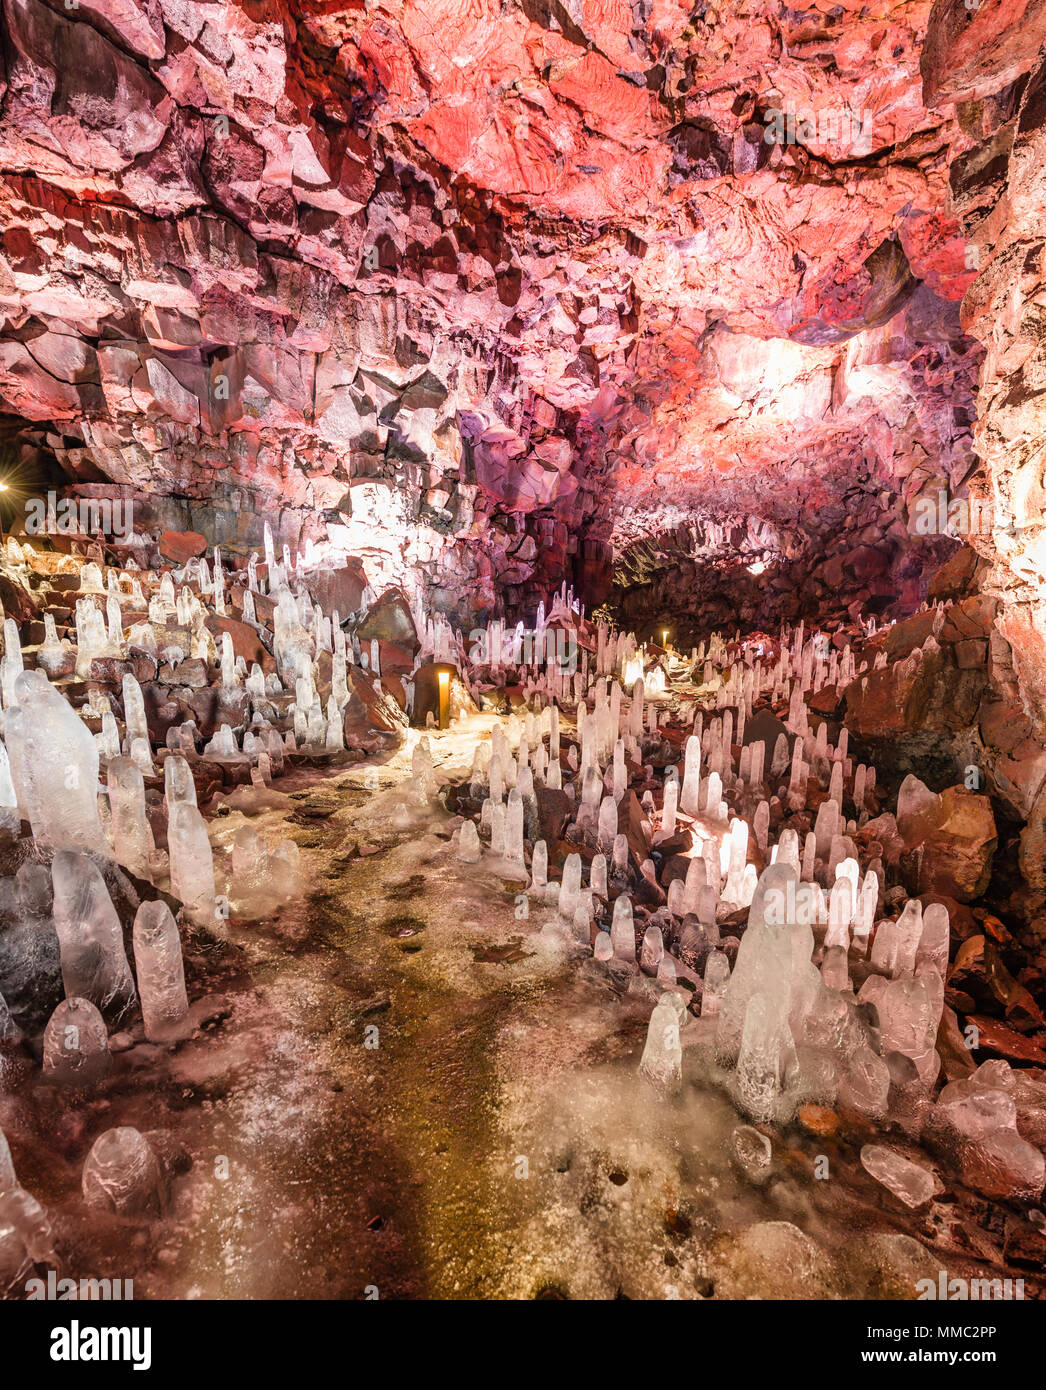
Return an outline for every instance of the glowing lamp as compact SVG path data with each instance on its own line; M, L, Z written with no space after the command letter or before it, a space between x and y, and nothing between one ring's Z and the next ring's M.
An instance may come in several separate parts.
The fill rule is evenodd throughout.
M668 646L669 630L665 628L662 632L662 647L667 650Z
M439 667L437 671L439 705L438 718L438 727L445 730L449 724L450 667Z

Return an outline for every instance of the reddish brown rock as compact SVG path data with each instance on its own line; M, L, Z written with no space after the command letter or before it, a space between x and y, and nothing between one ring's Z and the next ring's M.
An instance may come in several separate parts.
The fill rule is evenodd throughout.
M361 749L366 752L376 752L395 746L401 739L406 722L405 716L396 701L389 696L376 690L372 679L355 667L350 666L346 674L351 696L343 711L343 731L347 748Z
M360 608L366 581L362 566L357 560L349 560L342 564L330 567L322 566L308 575L308 589L326 617L331 617L336 612L342 622ZM264 610L258 605L256 596L256 610L261 620Z
M388 590L369 609L364 619L356 627L354 631L362 644L376 639L381 643L394 644L405 649L413 656L419 645L412 614L404 595L398 590Z
M158 543L160 553L175 566L184 565L189 559L204 555L208 548L208 541L204 536L196 532L177 532L166 530L161 534Z
M835 1112L827 1107L811 1103L805 1103L798 1108L797 1120L808 1132L819 1137L828 1138L833 1137L839 1130L839 1117Z
M206 624L208 630L213 634L220 653L222 633L229 632L232 638L235 657L243 657L249 669L256 662L265 674L276 669L275 659L262 642L255 628L230 617L207 613Z
M967 903L980 896L988 885L992 859L998 842L995 822L989 798L960 786L945 789L921 819L918 827L910 832L917 840L916 847L902 858L906 881L913 893L939 893Z
M970 545L961 545L933 576L928 587L928 597L931 602L955 600L964 597L969 589L975 585L977 573L985 568L981 558Z
M1002 1057L1012 1062L1029 1063L1046 1068L1046 1035L1026 1037L998 1020L982 1014L974 1014L966 1020L967 1025L972 1025L977 1031L977 1048Z

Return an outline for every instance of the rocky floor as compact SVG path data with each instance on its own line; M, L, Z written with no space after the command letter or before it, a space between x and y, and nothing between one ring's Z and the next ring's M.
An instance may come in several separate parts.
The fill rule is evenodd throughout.
M862 1170L857 1153L875 1134L824 1110L810 1109L787 1131L771 1131L774 1158L767 1178L754 1182L734 1161L731 1134L741 1121L727 1099L702 1079L699 1020L684 1033L684 1092L674 1101L660 1097L637 1072L651 1004L641 993L620 997L602 968L540 930L547 913L483 866L460 863L450 846L454 817L437 810L412 829L391 829L387 809L410 763L402 752L372 773L363 764L330 776L308 770L283 779L289 807L254 819L255 827L289 833L300 846L308 891L302 903L261 922L230 921L226 940L198 933L185 944L190 993L202 1024L190 1040L169 1050L124 1036L113 1075L93 1097L74 1103L28 1073L9 1078L0 1111L20 1176L50 1212L63 1275L133 1279L135 1298L562 1298L913 1297L917 1279L959 1274L973 1278L1022 1277L1027 1298L1041 1296L1040 1236L1018 1213L949 1184L926 1210L912 1216ZM162 1153L169 1176L168 1209L160 1219L128 1220L84 1208L78 1189L83 1158L97 1134L117 1124L139 1127ZM482 716L432 740L441 778L466 775L472 747L492 721ZM243 815L219 809L210 827L216 851L230 840Z

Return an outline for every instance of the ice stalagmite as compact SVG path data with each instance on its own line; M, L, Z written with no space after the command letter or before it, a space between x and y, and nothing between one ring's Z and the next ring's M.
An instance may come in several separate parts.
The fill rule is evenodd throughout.
M239 912L246 916L253 916L259 909L265 911L265 900L269 895L268 853L263 842L250 825L244 825L237 830L232 847L232 879L230 891Z
M626 894L622 894L615 901L610 935L615 958L634 963L636 956L636 949L633 912L631 900Z
M56 853L52 865L54 923L60 943L62 977L67 997L78 996L88 1000L112 1022L118 1022L135 1002L135 987L125 952L122 928L101 873L87 855L64 850Z
M286 839L279 842L269 855L268 863L269 881L273 907L279 907L293 900L300 893L300 854L297 844L292 840Z
M491 842L490 849L493 856L500 858L504 856L505 844L506 806L502 803L498 803L492 806L491 819Z
M8 1142L2 1129L0 1129L0 1194L4 1193L17 1185L17 1180Z
M607 863L605 855L597 854L593 859L590 870L590 885L592 893L604 899L608 899Z
M132 674L124 673L122 684L122 692L124 709L125 733L128 749L133 739L142 738L148 741L149 736L143 694L140 684Z
M168 836L170 859L171 893L181 901L192 915L201 919L212 919L215 911L215 891L213 857L205 823L197 807L185 801L178 801L170 809Z
M0 813L4 809L17 807L18 801L12 777L10 764L6 748L0 740Z
M44 619L45 631L44 642L37 653L37 664L45 670L49 676L53 678L60 674L66 667L70 651L70 644L59 639L53 614L45 612Z
M614 876L621 877L626 873L629 859L629 845L627 837L624 833L620 833L615 837L612 854L612 862Z
M3 625L4 637L4 654L0 664L0 684L2 688L4 709L9 709L20 702L15 682L24 669L23 659L20 644L18 625L13 618L6 618Z
M197 806L197 796L195 784L190 767L186 759L178 754L172 754L165 759L164 768L165 798L169 815L173 805L177 802L182 801Z
M663 937L660 929L655 925L649 925L646 930L642 939L640 957L640 968L645 974L656 976L665 954Z
M753 821L753 832L756 843L761 852L765 855L767 847L770 813L769 802L761 801L756 809Z
M926 907L923 913L921 938L918 945L916 959L916 974L924 963L930 965L937 969L942 978L946 977L948 969L950 931L950 921L947 907L940 903L932 903Z
M678 1091L682 1083L682 1053L680 1035L681 1012L674 993L669 992L662 996L653 1011L649 1022L646 1042L640 1063L640 1070L657 1088L669 1093Z
M613 796L606 796L601 802L598 814L597 843L601 852L612 852L614 844L618 831L618 808Z
M30 671L18 676L15 689L22 712L17 724L8 718L6 733L12 768L20 771L26 808L36 840L45 848L91 850L108 855L110 851L98 814L98 749L86 724L40 671Z
M699 737L691 735L686 744L683 781L679 796L679 807L687 816L696 817L700 812L700 778L701 742Z
M145 879L150 878L150 862L154 849L153 839L147 818L143 775L137 765L128 757L117 757L110 762L107 773L114 850L118 862L136 876Z
M457 857L464 862L471 863L478 862L482 856L482 851L478 833L475 823L466 819L462 824L458 842Z
M671 778L666 781L662 814L661 834L667 838L675 835L677 807L679 791L679 781L675 778Z
M534 845L532 855L531 876L531 890L536 893L543 893L548 880L547 874L548 856L547 845L544 840L538 840Z
M515 864L522 865L524 858L524 810L522 797L518 787L509 792L506 814L505 839L505 858Z
M793 864L776 863L768 867L760 877L750 909L748 926L741 940L732 974L723 995L716 1036L716 1055L722 1066L734 1065L739 1053L749 1003L757 994L779 996L784 988L787 1002L787 985L791 972L790 908L794 905L797 875Z
M153 1042L165 1042L177 1037L184 1028L188 1009L182 954L177 926L169 909L163 901L142 902L136 914L133 931L133 944L144 1026L147 1039Z
M723 993L730 976L730 967L728 958L722 951L714 950L708 954L705 964L701 1005L701 1017L710 1017L718 1015L721 1007Z
M162 1171L156 1153L141 1133L129 1126L106 1130L95 1142L85 1162L82 1177L83 1196L88 1207L117 1213L125 1216L160 1215L164 1200Z
M111 1065L107 1031L100 1013L91 1002L83 998L70 997L57 1006L45 1029L43 1040L43 1074L46 1079L69 1085L94 1085L106 1075Z
M900 1053L911 1060L923 1085L930 1086L935 1081L941 1065L941 1059L935 1048L939 1019L939 1013L925 978L903 978L889 982L875 1001L879 1018L882 1052L883 1056L892 1051Z
M786 1054L786 1040L779 1010L766 994L756 993L749 1000L746 1009L737 1066L737 1098L743 1110L756 1122L768 1122L774 1118L778 1096L783 1088L784 1063Z
M582 878L582 865L580 856L575 853L568 856L564 865L560 887L558 909L561 917L568 921L572 921L580 898Z

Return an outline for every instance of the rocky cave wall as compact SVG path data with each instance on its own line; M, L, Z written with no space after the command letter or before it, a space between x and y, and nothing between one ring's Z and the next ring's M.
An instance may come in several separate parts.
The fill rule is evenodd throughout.
M1042 60L1046 35L1046 6L1031 0L995 0L969 9L954 0L938 0L930 18L922 62L925 104L936 109L951 107L971 145L951 165L949 208L961 220L978 273L962 304L963 327L985 345L974 439L979 466L971 484L989 508L993 525L969 538L990 565L982 586L995 614L988 650L987 696L981 705L977 727L986 743L1000 745L990 760L993 779L1025 824L1021 837L1021 867L1035 894L1030 910L1041 931L1046 929L1046 565L1044 363L1043 299L1046 189L1046 72Z
M843 529L851 552L889 532L889 573L923 570L904 555L904 507L923 486L960 485L971 465L969 433L980 350L961 332L955 308L972 277L958 223L945 210L949 158L974 146L950 108L924 104L918 63L930 5L817 6L578 3L304 5L95 0L4 0L0 300L0 392L29 458L54 457L84 491L116 489L135 500L143 527L192 527L233 549L259 544L262 516L279 524L279 541L326 540L336 552L360 554L374 582L411 578L435 606L458 614L526 611L565 578L594 606L637 575L677 527L753 520L775 556L815 568ZM795 143L766 142L772 111L809 119ZM784 596L797 566L776 575Z

